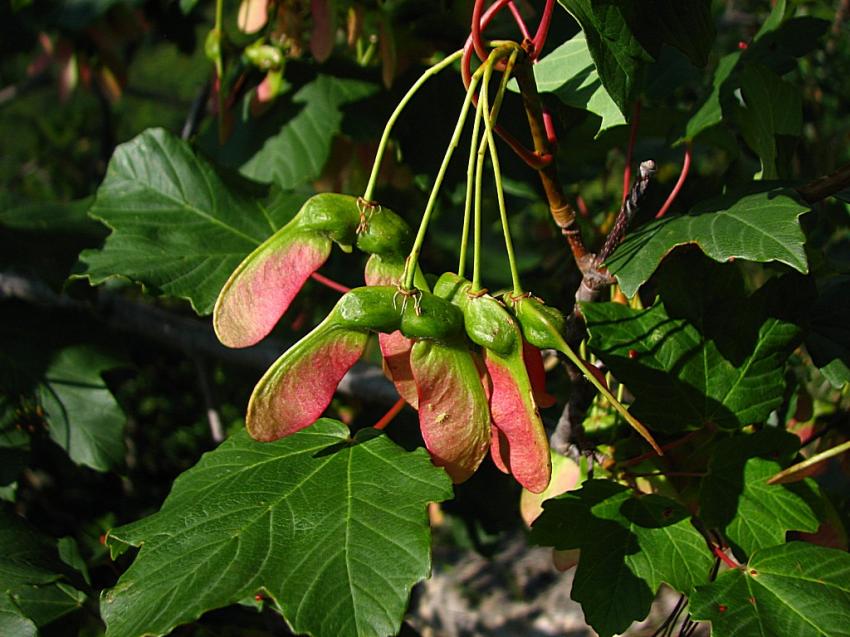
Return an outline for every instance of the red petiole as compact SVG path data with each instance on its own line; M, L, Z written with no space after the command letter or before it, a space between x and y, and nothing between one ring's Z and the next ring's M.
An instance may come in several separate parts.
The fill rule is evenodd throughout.
M719 546L713 545L712 550L713 554L731 569L739 569L740 565L729 557L725 553Z
M373 425L373 429L382 430L391 423L407 402L403 398L399 398L394 405Z
M317 282L331 289L344 294L350 291L352 289L316 272L314 272L309 276Z
M692 142L688 142L686 146L681 172L676 184L665 202L654 218L658 219L662 218L667 212L672 205L679 193L688 175L691 163L693 146Z
M632 120L628 145L626 153L626 157L623 178L623 190L622 194L621 205L625 203L631 185L632 173L631 164L632 166L633 153L639 127L641 108L642 104L639 98L635 103Z

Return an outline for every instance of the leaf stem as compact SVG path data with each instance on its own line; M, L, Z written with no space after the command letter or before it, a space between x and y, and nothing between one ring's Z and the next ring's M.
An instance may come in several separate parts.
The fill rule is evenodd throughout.
M315 281L331 289L344 294L352 289L322 275L317 272L313 272L310 276Z
M673 189L664 204L655 215L656 219L662 218L667 212L677 197L687 178L691 164L693 147L692 142L688 141L686 145L682 168L680 175Z
M713 554L730 568L733 569L738 569L742 566L736 562L726 555L724 551L718 546L712 544L712 550Z
M493 130L493 119L497 116L497 112L501 104L511 72L515 64L519 51L515 49L511 53L504 71L493 109L494 114L485 118L486 139L489 150L496 187L500 217L512 279L514 297L523 294L511 236L502 183L500 165ZM487 87L493 68L491 64L485 73L484 80L485 88L481 94L485 112L490 113ZM479 152L483 151L483 147Z
M376 154L372 170L363 198L368 201L372 200L380 168L386 149L392 129L396 121L410 100L426 81L462 57L463 49L456 51L425 71L411 87L398 104L386 124Z
M631 185L631 165L633 158L633 153L636 142L637 133L639 128L642 103L639 98L635 103L633 113L628 144L626 154L625 164L623 176L623 189L621 201L621 205L626 201Z
M594 386L609 402L614 408L627 422L633 428L651 445L657 455L663 455L662 449L644 425L638 421L620 401L614 396L610 390L590 368L588 364L579 356L575 352L559 333L556 342L556 349L567 356L570 360Z
M448 147L436 177L413 245L405 265L405 271L402 282L402 288L406 290L412 289L419 256L431 216L436 203L438 194L454 151L458 145L461 133L463 129L476 87L481 76L477 71L471 82L462 106L461 111Z
M216 0L214 28L217 34L218 44L216 57L214 62L218 84L218 93L217 97L218 107L218 127L219 143L223 144L225 140L225 115L226 103L224 91L224 69L223 58L221 50L221 41L223 30L223 0Z
M373 426L374 429L381 430L387 427L403 408L407 402L403 398L399 398L393 405Z
M812 456L781 471L774 475L768 480L768 484L784 484L799 481L807 477L805 474L801 475L805 470L831 458L846 452L850 450L850 440Z
M476 112L473 126L467 170L467 186L463 225L459 258L458 273L458 277L464 277L465 273L466 259L468 246L469 228L471 222L473 201L475 194L475 173L478 141L483 110L483 103L480 99L476 107Z

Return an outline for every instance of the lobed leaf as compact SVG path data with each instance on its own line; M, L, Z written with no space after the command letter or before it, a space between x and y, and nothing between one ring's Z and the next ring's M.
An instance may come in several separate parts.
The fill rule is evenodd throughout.
M850 633L847 619L850 614L850 556L845 552L798 542L765 548L754 553L744 568L731 570L720 575L715 582L699 587L690 599L690 611L696 620L711 621L713 637L748 637L752 635L807 635L829 637L847 637Z
M708 425L729 429L763 421L782 401L784 389L783 365L799 341L800 331L789 314L801 305L800 292L805 286L792 277L772 280L752 296L746 296L739 271L733 265L717 266L695 254L693 259L678 259L662 272L658 298L652 307L640 311L615 303L582 304L590 335L589 347L636 396L631 411L651 428L663 431L679 431Z
M581 489L545 502L543 512L532 525L531 536L533 542L558 549L580 549L581 553L571 593L572 599L580 602L587 622L603 637L624 632L633 621L643 619L648 613L658 589L663 582L686 594L708 579L714 561L702 536L691 523L687 510L675 501L658 495L635 496L627 486L599 479L585 482Z
M580 32L540 59L533 69L538 89L541 93L551 92L567 105L586 110L600 117L601 121L597 135L606 129L627 123L622 113L603 86L593 62L584 32Z
M85 594L69 585L68 570L61 561L54 541L41 534L23 519L0 507L0 630L2 635L35 635L34 628L44 626L82 607L85 601Z
M140 284L151 291L189 300L197 314L211 313L216 298L224 283L243 258L288 221L304 199L296 194L269 196L246 183L225 182L206 160L194 154L189 145L162 129L149 129L116 149L89 213L113 230L100 250L86 250L81 253L76 276L88 278L94 286L116 277L123 277Z
M53 357L38 387L38 398L45 411L49 434L52 440L67 452L73 462L100 471L108 471L123 464L125 452L124 429L127 420L120 406L102 378L102 372L121 366L121 361L90 346L81 345L68 347L58 351Z
M209 611L261 593L283 615L295 633L326 637L383 637L398 632L412 585L430 573L430 536L425 504L452 497L451 485L444 472L433 467L423 449L409 454L373 429L363 430L350 440L346 425L324 418L307 429L274 443L258 443L240 431L178 478L159 512L109 532L107 541L113 551L136 545L142 548L116 586L103 594L100 605L109 637L161 636Z
M799 439L782 431L768 429L750 436L736 436L722 441L715 446L708 472L701 485L700 496L701 517L708 527L722 530L734 550L742 559L760 549L783 543L789 530L815 532L819 525L819 516L814 508L819 499L813 482L809 480L791 485L770 484L769 479L788 463L799 446Z
M655 271L663 259L679 246L694 244L715 261L724 262L738 258L760 262L779 261L803 273L809 272L804 247L805 239L798 218L810 210L791 189L771 187L763 191L751 193L732 193L702 202L694 207L687 215L666 217L642 226L630 234L607 260L606 265L628 297L633 296Z

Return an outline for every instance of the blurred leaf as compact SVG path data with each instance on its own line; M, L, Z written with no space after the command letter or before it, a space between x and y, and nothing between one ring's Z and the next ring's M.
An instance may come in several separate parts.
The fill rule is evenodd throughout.
M761 262L778 261L789 265L804 274L809 270L803 245L805 238L799 224L799 217L811 209L800 201L796 193L790 189L773 187L768 190L752 193L732 193L698 203L687 215L666 217L647 224L630 233L606 263L611 273L615 275L624 293L630 297L648 280L663 259L678 246L696 244L706 255L719 262L737 258Z
M77 276L87 277L94 286L119 275L141 284L151 291L187 299L198 314L210 314L218 293L230 274L245 256L287 221L304 200L302 196L285 194L270 197L265 190L237 180L222 178L207 161L193 153L186 143L161 129L151 129L117 148L110 162L106 177L89 212L113 230L101 250L86 250L80 256Z
M617 106L602 85L587 46L585 34L581 31L572 38L541 59L533 68L539 92L551 92L567 105L586 110L602 118L598 132L627 122Z
M63 581L65 569L58 557L54 543L46 537L41 535L20 517L0 508L0 627L16 624L27 630L29 625L20 618L27 618L40 627L80 608L86 596ZM2 633L12 635L19 633Z
M272 443L253 442L244 431L235 435L177 479L159 513L108 533L108 543L116 552L130 545L142 548L115 588L105 592L100 606L110 634L126 637L165 633L211 609L239 602L247 596L261 593L279 608L295 632L332 637L390 635L399 630L412 584L429 575L430 545L426 504L453 495L447 474L433 466L423 449L409 454L372 429L361 431L352 441L344 424L324 418L301 432Z
M850 277L836 277L821 284L818 297L810 312L810 322L805 344L814 362L833 386L840 388L850 381Z
M18 637L37 637L37 627L31 620L24 616L20 610L14 605L9 597L4 595L0 599L0 634Z
M769 478L787 465L799 445L799 440L790 434L776 430L767 430L756 434L732 437L717 443L708 466L708 473L702 481L700 495L700 517L708 527L721 530L738 556L743 559L757 550L785 542L787 532L791 530L813 532L818 529L819 519L811 504L817 500L813 482L809 480L791 485L768 485Z
M802 130L802 98L798 88L782 79L767 67L755 64L750 64L745 67L741 76L741 90L745 107L736 109L738 122L747 145L756 152L760 159L762 168L755 178L768 179L788 178L789 169L784 168L779 156L780 152L778 136L799 136Z
M243 175L263 183L274 183L285 189L295 188L317 178L321 173L329 157L333 139L339 133L342 120L342 109L345 105L368 97L377 91L377 86L370 83L320 74L316 79L302 87L289 103L279 98L274 108L259 118L252 117L248 109L244 108L228 141L221 147L212 135L203 138L203 148L214 159L223 165L238 168Z
M623 632L633 621L643 619L647 614L662 582L686 594L699 584L707 582L713 559L702 536L691 523L687 510L675 501L656 495L634 496L628 487L607 480L589 480L581 489L544 502L544 511L532 527L531 538L533 542L560 550L578 548L581 553L570 597L581 604L587 622L602 636Z
M44 409L50 437L65 450L73 461L100 471L107 471L123 464L125 450L124 439L124 426L127 419L101 376L103 372L121 365L120 361L91 347L83 345L69 347L58 352L51 362L39 387L39 399Z
M711 90L708 96L687 123L683 140L691 141L704 131L720 123L723 119L722 103L727 93L731 93L731 89L727 83L741 56L741 52L736 52L725 55L721 58L714 72Z
M850 555L843 551L819 547L798 541L759 550L744 567L721 574L715 582L698 588L690 600L690 610L695 620L711 621L713 637L748 637L752 635L820 635L826 637L846 637L850 634L847 619L850 614Z
M724 271L701 259L703 265L693 261L672 263L661 283L658 300L649 309L637 310L615 303L589 303L582 306L590 336L589 347L636 396L631 411L651 430L678 431L709 426L732 429L763 421L782 401L784 390L783 364L799 341L800 328L775 314L770 305L799 301L784 301L782 287L795 288L794 282L778 280L770 282L748 298L735 269Z

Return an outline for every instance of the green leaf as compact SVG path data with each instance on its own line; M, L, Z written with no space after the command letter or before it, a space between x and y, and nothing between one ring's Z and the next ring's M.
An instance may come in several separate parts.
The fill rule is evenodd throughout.
M804 247L805 238L799 224L799 217L810 210L791 189L773 187L759 192L729 194L699 203L687 215L666 217L640 227L629 235L606 262L610 272L615 275L624 293L630 298L654 272L664 257L680 245L695 244L708 256L720 263L737 258L760 262L780 261L803 273L809 272Z
M776 30L782 25L788 12L787 0L777 0L773 5L770 13L756 34L753 40L757 41L767 34Z
M744 106L737 109L737 118L744 140L751 149L757 153L761 161L761 170L755 178L768 179L789 178L790 170L781 156L781 140L776 137L783 136L799 136L802 130L802 99L800 90L763 65L749 64L744 68L741 78L741 90Z
M731 92L731 88L727 83L741 56L741 51L724 55L720 60L713 76L711 91L705 100L686 124L685 133L681 141L692 141L702 132L720 123L723 119L723 112L722 103Z
M21 610L14 605L9 597L4 595L0 597L0 634L5 635L11 635L17 637L37 637L37 626L29 619L22 614Z
M305 430L277 442L262 443L251 440L244 431L235 435L177 479L159 513L108 533L108 545L119 551L126 545L141 546L141 551L115 587L103 594L101 608L109 636L162 635L212 609L235 603L260 592L279 608L295 632L330 637L391 635L399 629L412 585L430 573L430 542L426 503L447 499L453 494L447 474L432 465L424 449L409 454L372 429L359 432L352 441L344 424L324 418Z
M247 109L243 109L243 114L229 139L223 146L219 146L212 136L205 138L204 149L219 163L239 169L244 176L265 183L275 183L286 190L298 187L318 177L327 162L334 137L339 133L342 120L342 109L345 105L368 97L376 92L377 86L370 83L320 74L316 79L302 87L294 96L289 104L279 103L273 111L258 118L251 116Z
M707 527L721 529L736 553L742 559L760 549L784 543L788 530L815 532L820 524L814 508L818 498L812 480L784 485L767 483L768 479L789 464L799 445L799 439L783 431L767 429L756 434L731 437L718 443L710 461L707 475L702 481L700 495L700 516Z
M675 47L687 56L695 66L704 67L707 63L716 34L711 7L711 0L692 0L686 3L679 0L658 0L648 3L644 1L632 2L633 12L630 22L636 36L647 50L656 58L663 43Z
M636 396L631 412L651 430L678 431L709 425L724 428L735 428L764 421L773 409L781 404L784 387L783 365L798 342L800 329L777 313L771 304L797 303L800 299L786 299L787 289L798 286L797 282L780 280L766 285L750 298L745 295L742 283L734 266L719 266L700 258L696 263L677 261L664 270L656 303L648 309L636 310L617 303L589 303L582 306L590 336L589 347Z
M587 621L602 637L623 632L633 621L642 619L647 615L658 588L665 583L682 592L689 592L698 584L707 582L713 559L703 538L691 523L687 510L673 500L656 495L635 497L628 487L607 480L590 480L581 489L545 502L543 512L532 527L531 539L536 543L561 549L580 548L581 554L570 597L581 603Z
M22 618L28 619L37 626L43 626L81 607L86 596L66 583L64 574L66 570L58 557L54 543L39 533L21 518L0 507L0 629L7 623L28 627L27 623ZM19 633L5 633L1 634L17 635Z
M559 0L569 13L575 17L586 37L586 41L603 86L623 114L628 115L632 104L639 93L645 64L653 60L632 32L627 19L632 9L621 3L600 3L593 0Z
M150 129L116 149L90 212L113 230L102 249L83 251L78 276L85 276L95 285L115 277L124 277L141 284L153 292L188 299L198 314L210 314L219 291L230 274L247 254L286 222L302 203L302 197L296 195L258 196L257 188L232 179L225 181L206 160L195 155L187 144L162 129Z
M119 360L88 346L71 346L58 352L52 360L38 389L38 397L44 409L50 437L65 450L73 461L100 471L107 471L123 463L125 450L124 439L124 426L127 419L101 376L103 372L121 365Z
M551 92L567 105L586 110L602 118L597 135L606 129L627 123L617 106L602 85L589 51L584 33L580 32L572 38L541 59L533 68L539 92Z
M823 284L816 301L812 307L810 314L809 330L807 334L805 344L814 362L832 385L839 388L850 382L850 292L850 277L840 276L827 281Z
M713 637L748 637L752 635L807 635L829 637L847 637L850 633L850 624L846 621L850 613L850 555L846 552L799 542L792 542L757 551L745 568L732 570L723 574L713 583L698 588L690 600L690 610L695 620L711 621Z

